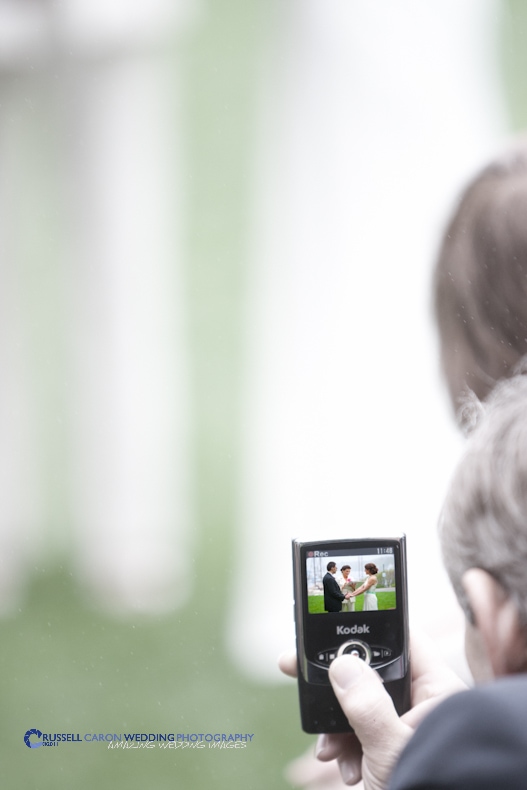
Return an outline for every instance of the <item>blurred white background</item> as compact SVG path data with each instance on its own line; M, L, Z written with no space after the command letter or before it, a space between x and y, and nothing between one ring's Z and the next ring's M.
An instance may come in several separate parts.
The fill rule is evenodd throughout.
M431 274L439 239L461 186L526 121L524 3L513 0L208 0L0 0L0 623L4 647L0 757L12 786L56 787L57 764L12 759L25 729L56 720L58 726L127 728L144 721L154 728L230 726L258 733L258 745L243 762L182 760L134 761L104 752L60 752L60 773L75 788L92 787L103 774L115 787L190 786L197 788L286 787L282 767L303 748L294 687L282 687L275 656L293 645L291 539L408 533L411 622L425 626L462 672L461 622L439 555L435 529L443 493L462 446L441 379L431 307Z
M258 18L266 25L251 83L255 112L243 190L247 198L243 288L232 294L233 310L239 312L243 351L236 376L242 463L235 475L236 500L225 537L234 548L223 571L232 585L226 614L232 655L251 673L276 679L275 654L292 640L290 539L408 533L412 618L440 632L451 618L452 600L437 550L435 524L446 482L461 447L439 375L437 347L430 309L430 276L438 240L459 188L502 141L507 130L498 57L498 37L504 6L499 0L446 0L440 4L359 0L286 0ZM107 2L0 2L1 130L2 333L0 355L4 383L0 397L2 511L0 518L2 600L5 611L15 606L33 566L66 557L89 595L111 610L155 612L184 604L203 556L196 547L204 540L191 491L196 489L193 438L204 415L191 402L193 356L201 353L189 340L188 193L195 177L189 166L187 120L181 113L178 42L206 20L206 6L190 0ZM201 364L222 372L221 364L212 359Z
M284 4L263 84L256 166L256 197L251 251L251 288L247 311L248 375L244 415L245 460L242 491L245 540L239 582L253 593L243 598L231 623L232 652L250 669L272 674L272 658L293 640L290 570L290 539L296 537L315 539L407 533L408 537L411 621L441 636L446 654L459 666L462 661L461 620L438 552L435 527L446 484L462 445L440 377L435 329L431 312L431 272L441 232L461 187L502 141L507 126L499 79L497 37L501 8L493 1L468 0L437 3L303 0Z

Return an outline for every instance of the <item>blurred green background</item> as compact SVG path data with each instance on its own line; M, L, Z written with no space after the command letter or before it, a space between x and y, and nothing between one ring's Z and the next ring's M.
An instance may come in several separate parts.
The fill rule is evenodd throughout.
M0 780L3 787L54 790L58 787L195 788L286 788L282 767L313 740L300 732L295 685L261 686L241 676L225 654L223 633L232 577L221 570L231 565L238 524L237 480L239 463L242 326L250 168L256 110L255 91L276 8L275 1L210 0L202 3L198 22L167 57L173 61L183 92L183 107L174 108L183 118L185 239L188 329L191 352L191 454L196 545L191 574L211 573L206 595L173 615L117 620L93 610L80 594L67 553L70 530L67 491L67 426L54 417L68 412L62 380L67 338L60 332L65 320L60 265L60 221L52 157L34 145L36 130L28 130L26 176L37 174L33 182L23 183L18 198L34 222L26 245L39 248L38 266L26 271L26 307L54 356L34 359L40 403L41 451L50 476L42 528L48 536L47 558L34 569L30 591L17 614L0 622L1 654ZM29 727L49 732L95 732L254 733L253 741L244 750L110 751L105 744L64 744L54 749L27 750L22 737ZM65 477L54 478L58 467Z
M2 787L53 790L59 788L125 787L129 790L174 788L263 790L288 787L282 773L285 765L313 740L299 729L295 684L260 685L241 676L224 652L223 630L232 576L217 572L206 600L195 601L173 615L119 621L90 609L77 588L66 553L58 561L35 567L30 592L17 614L0 621L1 660L0 775ZM241 401L244 298L252 148L255 140L257 86L271 47L279 0L202 0L202 18L185 40L177 59L183 66L184 145L187 155L185 238L187 261L185 274L191 355L191 451L196 543L193 573L228 565L239 528L237 485L240 462ZM71 744L29 751L23 743L23 733L34 726L50 732L254 732L253 742L243 751L110 751L102 744ZM511 127L522 128L527 122L525 77L527 7L519 0L502 3L504 26L495 36L502 55L505 91L511 108ZM33 309L53 312L61 277L43 257L41 270L28 276L28 305ZM50 535L68 533L67 506L49 501L42 526ZM62 340L57 334L56 358L38 362L43 377L53 381L61 365ZM53 436L42 436L49 453L60 455L65 439L55 424ZM54 213L51 209L35 232L41 239L53 236ZM42 410L57 405L53 386L42 384ZM51 262L55 248L43 247ZM48 161L32 163L45 172ZM58 322L48 332L57 332Z

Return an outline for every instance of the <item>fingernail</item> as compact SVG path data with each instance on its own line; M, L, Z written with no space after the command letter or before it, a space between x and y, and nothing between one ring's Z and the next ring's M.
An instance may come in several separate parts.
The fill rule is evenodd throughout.
M327 747L328 740L326 734L321 734L318 738L316 743L315 750L315 756L318 758L323 755Z
M342 780L345 785L352 785L357 784L361 777L360 767L356 761L345 758L339 758L338 762Z
M345 655L338 658L331 664L330 673L332 681L338 685L343 690L348 689L360 680L363 674L365 665L360 658Z

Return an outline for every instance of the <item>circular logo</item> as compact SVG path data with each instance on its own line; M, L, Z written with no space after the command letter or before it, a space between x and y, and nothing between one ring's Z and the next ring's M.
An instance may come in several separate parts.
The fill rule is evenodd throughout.
M30 729L25 733L24 737L24 741L26 745L30 748L37 748L43 745L42 741L38 742L32 742L30 739L31 735L35 735L39 738L42 738L42 732L37 729Z

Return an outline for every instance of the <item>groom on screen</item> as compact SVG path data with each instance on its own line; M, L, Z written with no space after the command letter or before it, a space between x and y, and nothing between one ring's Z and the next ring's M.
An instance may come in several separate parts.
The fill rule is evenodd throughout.
M323 578L324 598L324 609L328 612L340 612L342 608L342 602L351 597L350 593L344 594L342 593L339 585L334 577L337 567L335 562L330 561L327 565L327 572Z

